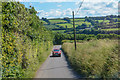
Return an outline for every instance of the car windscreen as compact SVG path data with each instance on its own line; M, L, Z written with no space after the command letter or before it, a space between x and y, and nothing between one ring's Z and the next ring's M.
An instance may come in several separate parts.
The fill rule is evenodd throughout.
M53 50L56 51L60 51L58 50Z

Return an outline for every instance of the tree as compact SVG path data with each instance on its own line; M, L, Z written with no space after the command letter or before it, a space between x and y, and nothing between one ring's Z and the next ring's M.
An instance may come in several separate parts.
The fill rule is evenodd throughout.
M81 26L85 28L87 27L87 24L86 23L82 23L82 25Z
M67 26L66 24L66 28L67 30Z
M30 12L30 14L36 14L37 12L34 8L33 6L30 10L29 8Z
M48 24L49 25L50 25L50 21L46 18L42 17L42 20L47 22Z
M70 18L67 17L63 19L66 20L69 24L71 22Z

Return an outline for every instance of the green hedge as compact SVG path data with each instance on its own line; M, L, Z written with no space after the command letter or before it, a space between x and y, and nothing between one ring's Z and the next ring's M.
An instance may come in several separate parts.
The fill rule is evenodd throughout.
M2 5L2 13L3 11L2 18L2 77L5 78L29 78L34 77L34 75L36 71L40 65L46 58L50 53L50 52L52 45L53 37L51 32L46 30L42 25L42 24L40 21L38 16L36 16L36 12L37 13L34 8L35 7L30 7L30 9L26 8L25 7L24 5L19 3L20 2L3 2Z

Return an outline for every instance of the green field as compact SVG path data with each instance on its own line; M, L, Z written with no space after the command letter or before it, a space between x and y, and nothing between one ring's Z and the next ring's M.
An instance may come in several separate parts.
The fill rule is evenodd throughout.
M62 22L68 22L64 20L49 20L51 24L52 24L56 23L54 24Z
M84 22L80 21L82 22L75 22L76 25L82 25L84 23L88 26L92 24L89 22Z
M82 22L86 19L74 19L75 22L80 22L78 21ZM71 20L72 23L73 21L73 19L69 19Z
M108 29L102 29L100 30L109 31L120 30L120 28L112 28Z
M84 29L87 28L85 27L90 28L92 25L92 29L97 30L95 29L99 30L103 30L107 32L107 31L111 31L118 30L117 28L108 29L104 29L104 27L110 27L108 28L113 27L117 27L117 26L119 22L116 22L115 20L118 18L112 18L110 19L114 21L113 23L110 23L110 20L103 20L103 18L99 18L99 17L94 19L93 17L93 19L88 17L86 18L88 19L84 18L76 18L74 19L75 21L75 27L79 27L77 29L78 33L81 31L79 29L80 27ZM61 32L56 29L64 30L62 29L66 28L67 25L67 28L73 28L73 19L72 18L67 18L69 19L64 20L64 18L58 18L54 19L48 19L50 23L50 25L44 21L43 23L45 24L46 28L48 28L48 30L51 29L49 30L55 29L57 30L53 32L58 32L56 31ZM65 33L69 33L68 32L70 33L70 31L66 31ZM104 25L100 24L104 21ZM94 20L94 25L93 23ZM69 21L70 19L70 23ZM97 25L97 29L96 27ZM97 21L99 22L96 22Z
M113 18L114 20L119 18Z
M104 22L109 23L110 21L109 20L105 20Z
M63 32L67 30L65 30L53 30L53 32L65 33Z
M73 26L73 24L67 23L65 24L57 24L55 25L63 26L65 29L67 25L67 28L72 28ZM75 25L76 27L78 26L76 25Z
M109 23L109 20L94 20L97 21L100 23L104 21L104 22Z

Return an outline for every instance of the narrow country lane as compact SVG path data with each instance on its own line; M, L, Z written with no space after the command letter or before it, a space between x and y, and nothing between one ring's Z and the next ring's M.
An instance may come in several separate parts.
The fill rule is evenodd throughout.
M76 74L71 68L68 64L68 63L63 53L62 53L61 57L51 57L50 58L51 54L48 58L43 64L37 72L35 78L79 78ZM61 48L61 45L57 45L53 47L53 49L56 48Z

